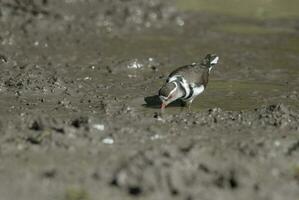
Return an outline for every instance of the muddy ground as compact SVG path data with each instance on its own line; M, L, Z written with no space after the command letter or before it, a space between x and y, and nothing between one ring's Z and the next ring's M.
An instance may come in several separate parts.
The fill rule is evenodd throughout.
M0 200L46 200L147 199L181 199L185 200L202 199L241 199L248 200L257 199L270 200L291 199L298 200L299 196L299 33L299 19L297 15L273 17L256 17L214 12L209 9L189 9L183 1L176 2L160 0L141 1L135 0L62 0L0 0L0 9ZM220 63L211 74L208 89L193 103L191 111L180 107L176 103L168 107L164 116L159 117L159 103L155 96L170 71L179 66L197 61L210 52L220 55Z

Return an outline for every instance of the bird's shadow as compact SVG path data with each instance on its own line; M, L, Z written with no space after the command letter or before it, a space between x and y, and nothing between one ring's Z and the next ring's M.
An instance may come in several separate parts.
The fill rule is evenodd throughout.
M156 109L161 107L161 103L162 103L158 95L154 95L152 96L148 96L144 98L145 104L142 105L145 107L152 108L156 108ZM180 107L182 106L182 102L181 100L177 100L173 102L168 105L167 107Z

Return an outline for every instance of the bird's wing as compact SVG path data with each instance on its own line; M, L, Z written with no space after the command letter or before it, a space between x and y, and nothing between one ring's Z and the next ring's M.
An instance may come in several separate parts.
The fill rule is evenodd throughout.
M181 76L187 80L189 82L187 83L193 84L191 83L198 85L198 86L203 85L206 87L208 80L209 72L208 68L202 67L200 66L188 65L186 66L180 67L173 71L169 76L169 78L176 76Z
M171 76L179 75L183 76L187 70L188 71L190 70L194 67L191 65L185 65L187 66L183 66L176 69L174 71L170 73L168 77L173 77Z

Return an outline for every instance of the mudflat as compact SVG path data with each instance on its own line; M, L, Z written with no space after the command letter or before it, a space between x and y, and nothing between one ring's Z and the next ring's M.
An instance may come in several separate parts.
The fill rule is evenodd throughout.
M146 1L124 0L52 0L1 0L0 8L0 200L41 200L144 199L182 199L186 200L201 199L241 199L248 200L257 199L298 200L299 189L299 18L295 1L285 2L280 0L266 1L253 1L237 4L236 9L232 8L236 1L228 1L226 6L213 1L176 1L154 0ZM174 68L201 60L207 53L215 53L221 57L219 63L211 73L208 86L204 93L195 100L190 111L175 103L167 107L165 113L160 118L157 91Z

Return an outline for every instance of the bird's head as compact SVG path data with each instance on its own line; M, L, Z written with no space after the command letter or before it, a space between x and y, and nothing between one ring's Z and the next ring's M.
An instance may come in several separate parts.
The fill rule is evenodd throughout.
M216 65L218 63L219 57L215 54L207 54L205 58L203 59L202 64L205 66L210 67Z
M179 84L177 81L171 81L173 82L168 82L163 85L159 91L159 98L160 98L162 102L161 107L162 110L169 104L174 101L182 97L183 95L183 93L181 89L180 91Z

